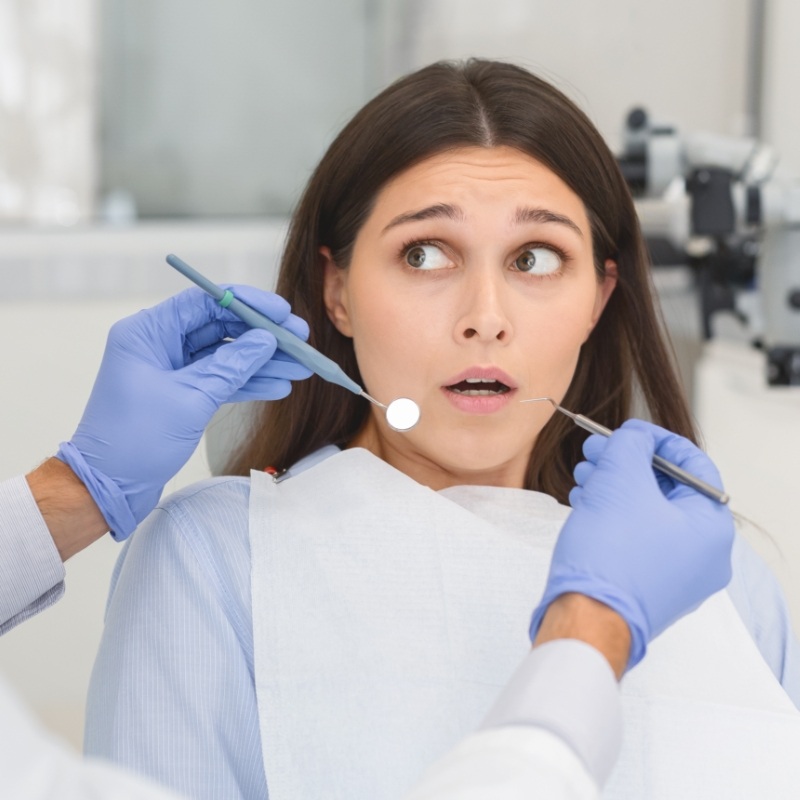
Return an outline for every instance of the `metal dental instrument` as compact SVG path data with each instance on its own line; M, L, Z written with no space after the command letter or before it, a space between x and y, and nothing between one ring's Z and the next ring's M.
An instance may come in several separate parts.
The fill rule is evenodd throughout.
M727 504L730 498L728 494L714 487L689 473L659 455L653 455L653 466L670 477L695 489L699 492L721 504ZM592 433L599 434L606 437L610 437L613 431L583 415L571 412L559 405L551 397L541 397L519 401L523 403L547 401L551 403L555 409L570 418L578 426Z
M394 429L401 432L413 428L419 420L420 412L418 405L412 400L405 398L397 398L387 406L372 397L344 372L340 366L295 335L236 298L230 290L223 289L206 278L177 256L171 254L166 257L167 263L198 286L251 327L265 329L274 335L282 351L327 381L338 385L366 399L371 403L385 410L388 424Z

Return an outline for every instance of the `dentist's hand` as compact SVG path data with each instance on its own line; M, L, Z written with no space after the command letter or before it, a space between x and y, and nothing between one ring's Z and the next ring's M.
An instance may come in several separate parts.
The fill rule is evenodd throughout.
M641 420L629 420L609 438L593 435L586 440L583 450L587 460L577 465L574 472L577 485L569 495L573 510L557 540L543 599L533 615L530 632L533 641L549 605L562 594L579 593L601 602L621 616L630 628L631 642L628 670L644 656L649 641L729 583L731 575L731 552L734 535L733 518L728 507L706 497L695 490L654 471L651 462L654 452L720 489L722 480L710 459L689 440Z
M198 288L190 288L158 305L117 322L110 331L100 370L83 416L71 441L61 445L57 457L68 464L88 489L116 540L125 539L158 502L166 482L178 472L194 451L210 419L223 403L247 400L272 400L285 397L291 390L291 381L309 377L310 371L276 349L276 339L268 331L251 329ZM308 337L308 324L290 313L290 305L278 295L243 286L230 286L237 297L303 339Z

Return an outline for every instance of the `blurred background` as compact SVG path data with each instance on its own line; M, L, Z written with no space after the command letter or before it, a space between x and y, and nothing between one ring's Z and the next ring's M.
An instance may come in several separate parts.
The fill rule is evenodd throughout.
M0 281L0 314L9 336L0 400L0 479L29 470L72 435L90 390L110 324L187 286L163 261L173 251L214 279L271 287L288 217L307 178L335 133L365 101L396 77L437 59L479 56L515 61L552 81L589 113L615 153L627 152L632 175L650 143L685 144L677 133L704 131L736 140L752 136L773 148L789 181L800 174L800 107L795 100L800 73L800 6L788 0L605 0L235 0L0 0ZM697 229L684 198L686 172L697 165L685 154L673 164L672 202L641 196L641 215L668 246L654 272L686 386L711 454L719 464L735 509L763 526L752 541L777 572L800 621L800 531L790 499L800 477L800 391L793 381L770 382L763 348L764 320L742 311L759 284L751 275L728 288L736 302L716 306L709 332L697 280L730 237ZM67 563L67 597L53 609L0 639L0 669L51 728L80 746L86 688L101 629L105 596L118 547L108 539ZM210 474L204 446L169 487L174 488ZM650 109L651 122L638 146L625 120L636 105ZM800 208L787 188L778 206L786 212L775 225L792 230ZM735 252L750 252L738 237Z

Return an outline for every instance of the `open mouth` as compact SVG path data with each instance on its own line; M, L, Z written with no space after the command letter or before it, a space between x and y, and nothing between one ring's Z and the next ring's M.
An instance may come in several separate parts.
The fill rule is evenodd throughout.
M474 378L468 378L458 383L445 388L450 391L459 395L474 396L488 396L505 394L511 391L510 387L499 381L490 379Z

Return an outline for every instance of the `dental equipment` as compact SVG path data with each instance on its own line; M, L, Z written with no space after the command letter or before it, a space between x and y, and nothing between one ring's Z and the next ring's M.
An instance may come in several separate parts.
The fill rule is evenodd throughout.
M420 416L419 406L410 398L397 398L387 406L372 397L344 372L340 366L298 337L236 298L230 290L222 289L174 254L166 256L167 263L213 297L223 308L227 308L250 327L265 329L274 335L281 350L325 380L340 386L366 399L371 403L385 410L387 422L392 429L401 432L409 430L418 423Z
M659 455L653 455L653 466L660 471L678 481L695 489L699 492L721 504L727 504L730 498L728 494L697 478ZM519 401L524 403L549 401L556 410L570 418L578 426L590 432L607 437L611 437L613 431L581 414L576 414L560 406L551 397L541 397Z

